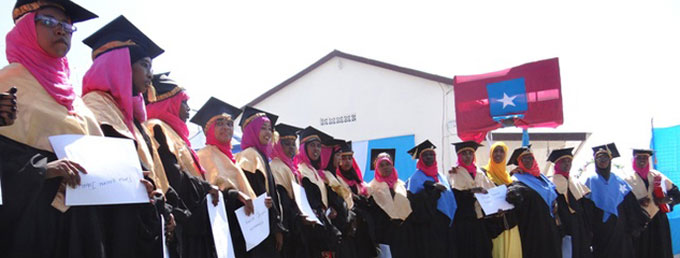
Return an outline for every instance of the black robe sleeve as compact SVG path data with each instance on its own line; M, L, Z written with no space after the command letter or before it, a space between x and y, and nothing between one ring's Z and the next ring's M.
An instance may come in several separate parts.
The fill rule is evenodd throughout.
M517 181L510 184L506 198L508 202L514 205L517 213L518 223L522 246L522 250L524 258L539 257L561 257L562 253L561 248L561 239L556 221L556 217L551 216L552 205L548 206L539 194L529 187Z

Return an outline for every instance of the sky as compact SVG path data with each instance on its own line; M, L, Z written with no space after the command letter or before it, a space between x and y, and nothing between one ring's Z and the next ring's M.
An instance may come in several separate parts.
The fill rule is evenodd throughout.
M348 53L447 77L491 72L538 60L559 57L561 72L565 122L558 131L593 132L587 146L616 141L625 154L633 147L649 147L651 118L658 127L679 124L677 76L680 65L680 1L649 0L645 1L523 1L321 1L121 0L113 1L79 0L78 4L98 14L101 18L77 24L69 57L74 84L79 92L82 77L91 64L90 49L80 41L122 13L167 52L154 60L154 72L171 71L171 76L187 89L192 98L189 103L197 110L211 95L238 106L246 103L300 71L335 49ZM12 27L11 13L14 1L6 0L0 3L0 12L7 15L0 20L0 31L6 34ZM0 54L0 65L7 63L4 52ZM5 49L4 41L0 41L0 48Z

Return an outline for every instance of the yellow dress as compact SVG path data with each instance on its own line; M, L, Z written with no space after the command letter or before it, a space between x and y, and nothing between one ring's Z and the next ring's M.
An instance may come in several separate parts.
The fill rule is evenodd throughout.
M520 258L523 256L522 251L521 240L518 227L516 224L515 226L502 232L502 233L492 240L493 247L492 250L492 257L497 258Z

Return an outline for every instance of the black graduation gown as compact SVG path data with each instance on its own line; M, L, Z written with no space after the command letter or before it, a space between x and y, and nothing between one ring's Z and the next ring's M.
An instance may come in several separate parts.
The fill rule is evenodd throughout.
M561 247L561 239L557 223L556 218L552 217L550 208L536 191L519 181L515 181L509 185L506 199L515 206L522 246L523 258L530 258L534 257L538 258L551 257L560 258L562 254Z
M252 249L247 253L247 257L256 258L273 258L280 257L280 253L276 248L276 243L275 234L280 233L285 233L286 230L283 226L281 219L281 203L280 196L276 190L274 190L269 194L273 201L273 205L269 212L270 234L264 241ZM267 171L262 171L267 174L266 180L262 173L255 171L244 171L245 174L251 187L257 196L259 196L267 192L267 184L271 190L276 188L273 175L269 166L268 159L258 152L264 161L265 165Z
M405 258L420 257L414 246L415 239L412 232L410 216L406 221L392 219L385 211L380 208L372 197L368 199L370 203L369 210L374 222L375 236L375 243L389 245L391 253L393 258ZM394 191L390 189L391 194L394 198Z
M377 246L375 239L375 223L370 211L370 204L369 199L359 193L359 188L356 186L350 186L353 196L354 208L353 206L352 211L355 215L355 220L354 225L355 227L353 239L356 252L356 257L363 258L375 257L378 255ZM354 175L357 174L352 170L348 172L342 172L344 177L350 173ZM338 178L338 180L343 180L342 178Z
M284 234L284 241L281 253L282 258L310 258L309 247L303 232L303 224L302 217L296 202L288 196L286 189L282 185L277 185L277 191L281 201L281 206L284 207L282 214L282 226L288 230Z
M327 251L333 251L339 248L342 236L341 232L337 229L325 215L324 210L326 208L323 203L322 198L321 191L317 185L313 183L307 178L302 178L302 186L305 190L308 201L315 214L323 225L314 224L313 226L309 226L305 225L301 227L301 232L307 244L309 257L321 257L321 253Z
M167 200L175 208L173 212L177 225L175 229L174 239L169 246L173 248L173 252L179 253L181 257L217 257L206 205L207 200L206 196L209 192L211 188L210 184L204 180L194 176L185 171L180 170L177 159L173 153L169 151L165 137L161 128L157 125L154 129L154 136L159 143L158 153L161 159L170 185L176 192L179 198L173 201ZM186 206L186 210L181 209Z
M414 248L418 255L414 257L451 258L457 258L457 246L454 231L450 226L451 220L444 214L437 210L437 202L440 196L441 192L435 189L433 181L425 181L425 188L416 194L408 192L408 198L412 207L412 212L409 218L412 223L414 242Z
M335 192L333 190L328 184L326 184L328 200L328 204L337 212L337 216L330 221L342 234L340 245L336 250L336 257L341 258L353 258L357 257L356 237L355 239L356 231L356 214L351 210L347 208L347 205L343 198Z
M558 207L557 212L559 216L561 224L560 229L562 238L566 235L571 236L572 242L572 258L588 258L592 257L592 253L590 249L592 234L589 223L586 223L587 219L585 212L584 214L583 203L585 199L584 197L577 201L573 195L569 188L567 188L567 195L569 199L568 203L564 195L560 194L556 199Z
M454 194L458 206L454 220L453 229L459 248L457 249L458 257L469 257L490 258L492 250L492 240L485 224L484 219L478 219L475 210L475 205L476 199L470 190L461 191L453 189Z
M96 207L102 234L105 253L107 258L118 257L122 258L133 257L162 257L162 245L160 212L150 203L142 204L107 205ZM135 144L142 144L144 148L151 148L149 136L145 132L139 122L134 121L134 125L138 128L146 142L143 143L135 142ZM109 126L105 125L101 127L103 134L108 137L125 138ZM147 176L146 179L151 181Z
M638 236L643 229L648 219L638 203L636 198L631 191L618 206L618 216L610 215L607 221L603 223L602 220L604 214L602 210L596 207L593 201L584 198L583 206L593 233L592 243L593 253L593 257L599 258L618 257L625 258L634 257L635 252L633 244L633 235Z
M655 257L664 258L673 258L672 245L670 231L670 227L667 215L659 210L647 225L646 229L642 231L639 237L634 238L635 250L637 258ZM678 202L680 202L680 193L677 186L673 185L671 189L667 191L667 195L673 199L673 203L668 204L672 206ZM647 187L649 183L643 179ZM654 205L652 202L650 205Z
M67 212L63 213L52 207L51 204L60 186L61 178L46 179L45 164L57 159L53 153L36 149L24 144L19 143L0 135L0 164L2 168L2 178L3 204L0 209L1 248L5 249L1 254L11 257L104 257L101 234L94 208L86 206L80 207L71 207Z

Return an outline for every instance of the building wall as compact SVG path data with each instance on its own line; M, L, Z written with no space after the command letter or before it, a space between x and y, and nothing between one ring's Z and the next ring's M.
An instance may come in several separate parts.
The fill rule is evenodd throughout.
M438 148L438 160L442 171L451 164L452 149L449 144L455 140L455 117L452 86L339 57L335 57L257 104L257 108L280 115L279 121L302 127L311 125L336 137L348 140L359 141L414 134L415 144L429 138Z

